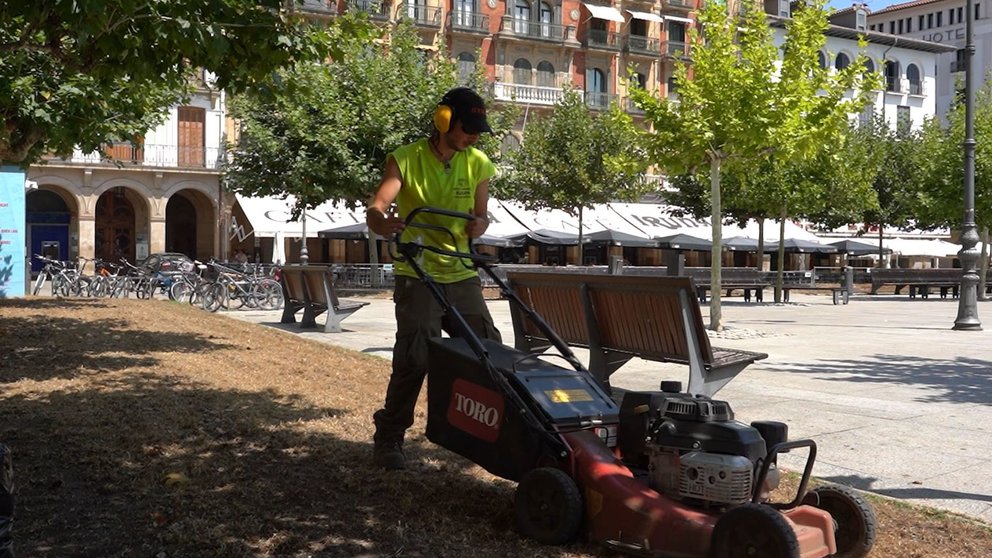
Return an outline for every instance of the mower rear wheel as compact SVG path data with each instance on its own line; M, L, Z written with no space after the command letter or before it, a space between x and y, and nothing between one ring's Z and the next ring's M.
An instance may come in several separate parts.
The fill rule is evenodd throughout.
M710 554L711 558L799 558L799 544L794 531L785 518L776 509L760 504L749 503L734 508L721 516L714 527Z
M583 508L581 495L575 481L561 470L549 467L536 468L524 475L516 490L514 505L517 528L522 535L548 545L561 545L571 542L576 538L582 522Z
M804 499L804 503L828 512L833 519L835 526L835 536L837 547L837 553L831 556L838 558L861 558L867 555L872 548L876 537L876 517L873 510L867 502L859 493L845 486L835 485L823 485L810 490Z

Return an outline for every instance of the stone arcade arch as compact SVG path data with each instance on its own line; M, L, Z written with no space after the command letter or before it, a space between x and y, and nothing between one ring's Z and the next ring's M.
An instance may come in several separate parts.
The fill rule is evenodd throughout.
M197 189L185 188L170 194L165 210L165 228L164 249L168 252L181 252L195 259L207 261L215 252L216 240L220 226L218 222L213 201L206 195Z
M78 256L78 229L72 217L78 213L76 199L59 185L43 184L36 190L28 192L26 199L26 238L32 273L39 271L44 265L32 255L38 254L64 261L68 261Z

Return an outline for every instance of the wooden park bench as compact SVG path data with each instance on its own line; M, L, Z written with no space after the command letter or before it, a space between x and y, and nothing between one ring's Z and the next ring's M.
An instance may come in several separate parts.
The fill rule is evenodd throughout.
M308 266L295 265L282 267L281 280L284 298L284 307L281 323L292 323L296 321L295 314L302 309L303 313L300 323L301 328L317 328L316 318L320 315L326 313L325 332L342 332L341 322L353 313L370 303L361 301L342 301L337 297L332 272L328 266Z
M841 285L817 283L817 275L815 271L794 271L785 273L782 288L782 302L790 302L790 290L817 291L823 291L831 293L833 305L848 304L850 299L850 293L847 288ZM769 272L765 274L771 287L776 288L776 272Z
M752 293L756 302L763 302L763 289L769 286L762 272L758 268L735 267L723 267L721 271L721 287L729 298L736 289L742 291L745 302L750 302ZM711 268L705 267L703 268L686 268L684 272L694 280L697 295L701 303L707 303L707 294L711 289Z
M903 288L908 288L910 298L916 298L918 293L922 299L928 298L931 289L938 289L941 298L947 298L949 292L955 299L958 295L963 271L959 268L949 268L943 269L935 268L913 269L871 269L871 294L876 294L881 287L887 284L894 286L897 296Z
M608 389L610 375L634 357L652 361L684 364L689 366L688 393L712 396L752 362L768 357L763 353L711 347L701 313L695 285L690 277L584 275L510 272L509 283L525 304L536 310L567 345L588 348L590 352L589 371ZM540 352L551 346L550 342L519 308L511 303L511 315L517 349L528 352Z

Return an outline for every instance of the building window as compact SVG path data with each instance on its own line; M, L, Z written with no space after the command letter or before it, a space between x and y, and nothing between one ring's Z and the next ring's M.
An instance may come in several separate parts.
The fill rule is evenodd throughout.
M514 63L514 68L513 72L514 78L514 83L520 85L532 85L532 67L529 61L523 58L519 58Z
M960 22L964 22L963 15L963 8L961 7L956 8L957 14L957 21Z
M902 19L898 20L898 34L903 34L904 30L904 22Z
M859 10L856 14L856 29L859 31L863 31L866 29L867 21L867 14L863 11Z
M909 106L899 105L901 106L897 106L897 134L908 134L912 128L911 111Z
M884 64L884 68L886 91L893 92L901 92L900 83L900 69L898 61L886 61Z
M818 51L817 56L818 54L818 63L820 68L822 69L826 69L827 67L827 63L826 56L822 51Z
M684 23L668 20L668 40L683 43L685 42L686 30Z
M844 53L839 53L836 58L835 63L835 68L838 70L842 70L849 66L851 61L849 57Z
M942 26L942 17L943 13L944 12L940 11L936 13L936 25L938 28Z
M547 61L541 61L537 67L537 85L541 87L547 87L552 88L556 87L555 72L553 65Z
M874 62L869 58L865 58L864 66L867 73L873 73L876 71Z
M927 29L932 29L933 27L933 19L934 13L929 13L931 14L927 14Z
M915 95L923 95L922 81L919 69L915 64L908 64L906 71L906 76L909 83L909 93Z
M470 82L475 71L475 60L474 55L468 52L463 52L458 55L458 79L461 84L467 84Z
M890 21L889 24L889 34L895 34L895 28L896 22L894 21Z
M905 19L906 27L906 33L911 33L912 31L912 18L911 17Z
M955 11L953 8L948 10L948 13L949 25L954 25L955 21Z
M514 13L514 33L527 34L528 30L528 23L530 19L530 4L525 0L517 0L515 4Z
M918 29L922 31L924 29L925 19L925 15L920 15L918 18Z
M551 37L552 35L553 11L550 5L546 3L541 3L540 8L539 16L541 24L541 37Z

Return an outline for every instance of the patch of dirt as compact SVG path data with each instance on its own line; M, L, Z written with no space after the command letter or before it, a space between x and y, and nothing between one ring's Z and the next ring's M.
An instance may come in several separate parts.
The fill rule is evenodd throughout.
M513 530L512 500L514 484L493 477L458 456L425 441L425 403L422 399L408 442L409 471L390 473L371 468L371 414L380 404L390 369L388 361L299 338L292 334L165 301L26 298L0 301L0 440L12 449L18 496L13 534L17 556L282 557L308 556L507 557L595 557L615 555L584 542L550 549L520 538ZM877 499L880 538L872 557L992 556L992 531L976 522Z

